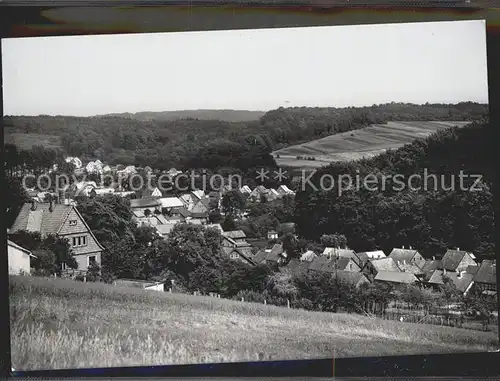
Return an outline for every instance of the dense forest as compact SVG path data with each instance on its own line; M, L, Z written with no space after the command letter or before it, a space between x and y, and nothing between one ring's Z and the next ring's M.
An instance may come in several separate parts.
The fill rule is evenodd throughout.
M8 116L4 118L5 134L40 134L60 137L61 147L65 153L87 159L97 159L110 164L131 164L161 169L176 168L204 168L215 170L222 167L233 168L246 172L262 166L274 166L274 161L270 154L274 150L293 144L312 140L334 134L362 128L374 123L383 123L394 120L473 120L487 115L489 106L468 102L455 105L437 104L418 105L397 103L357 108L281 108L268 112L258 120L242 122L230 122L215 120L201 120L192 118L173 120L142 120L115 116L83 117L51 116Z
M493 200L491 190L494 171L492 128L487 121L472 123L464 128L452 128L438 132L424 140L418 140L399 149L389 151L374 158L347 163L334 163L318 171L296 196L294 217L299 235L311 240L319 240L322 234L340 233L346 236L352 249L359 251L381 249L389 252L393 247L412 246L428 257L444 253L448 247L456 247L474 252L480 259L494 258L494 227ZM368 189L362 186L339 192L339 181L332 183L324 180L323 187L332 188L328 191L320 190L320 178L329 179L326 175L331 175L334 181L345 175L350 175L354 184L357 174L361 180L370 175L376 179ZM404 184L414 174L421 176L412 178L412 189L406 186L402 187L391 179L385 180L385 190L381 185L384 179L398 174L404 179ZM462 186L458 176L463 171ZM481 175L481 180L476 185L477 175ZM423 180L426 172L429 180Z

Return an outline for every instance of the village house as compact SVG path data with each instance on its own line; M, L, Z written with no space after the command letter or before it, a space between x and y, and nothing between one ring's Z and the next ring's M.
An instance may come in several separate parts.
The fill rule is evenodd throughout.
M246 244L246 234L241 230L236 230L234 231L226 231L222 233L222 236L226 238L230 238L236 242L245 242Z
M318 257L316 253L315 254L312 250L308 250L300 256L300 261L305 261L310 262L314 260L314 259Z
M18 245L12 241L8 240L8 263L9 275L29 275L31 271L31 260L36 257L28 250Z
M444 284L444 277L448 277L453 283L458 291L460 291L465 297L470 290L473 285L473 281L474 275L469 273L465 270L458 272L449 271L437 269L433 271L432 275L430 277L425 283L435 289L437 289Z
M378 271L374 279L374 283L387 283L396 285L397 284L406 284L417 283L418 279L413 274L405 272L385 271Z
M278 238L278 233L276 231L272 230L268 232L267 235L268 240L277 240Z
M244 185L244 186L240 188L240 193L242 193L242 194L247 196L251 194L252 192L251 188L248 185Z
M384 258L380 259L370 260L369 259L362 269L362 272L371 280L375 278L379 272L394 272L398 273L402 271L400 269L397 265L395 261L391 258Z
M153 213L156 211L161 211L162 204L159 199L151 198L143 198L139 199L134 199L130 200L130 205L133 212L139 212L144 215L148 215Z
M270 249L260 250L255 254L253 259L255 264L265 264L276 271L281 264L283 263L284 259L284 254L282 245L276 244Z
M248 198L249 200L250 201L255 202L259 202L261 201L261 197L265 196L267 200L267 196L269 192L263 185L259 185L252 191Z
M165 282L159 282L143 280L125 279L116 279L113 284L116 286L121 287L137 288L149 291L156 291L165 292Z
M392 258L401 269L401 266L412 268L412 265L417 266L417 268L421 270L421 269L425 263L425 260L421 254L416 250L414 250L410 245L410 249L400 248L394 248L389 255L389 258ZM414 273L418 270L413 269L411 272Z
M337 270L339 270L351 272L361 272L361 267L358 265L356 260L352 257L351 258L347 257L340 257L336 259L334 257L333 261L335 266Z
M208 198L202 198L197 201L192 207L189 211L192 213L196 214L203 213L209 213L210 201Z
M228 255L230 259L239 261L247 264L254 265L256 264L253 259L253 253L251 245L240 244L234 243L234 247L228 247L226 246L222 248L223 252Z
M473 275L474 286L475 290L484 293L482 294L496 295L497 290L496 267L496 260L483 260L480 265L476 269ZM469 267L468 271L472 270Z
M376 250L378 251L359 252L355 254L358 258L358 263L362 268L369 260L373 260L386 258L386 256L384 252L380 250Z
M165 197L163 198L159 198L158 201L160 204L160 209L163 214L170 214L173 210L177 209L184 208L184 204L179 198L175 197Z
M285 185L280 185L277 190L277 194L278 193L280 197L289 196L294 196L295 194L296 193L291 190Z
M358 262L358 258L354 251L350 249L345 248L327 247L323 250L322 256L328 257L329 259L338 258L351 258Z
M477 265L475 260L475 256L471 253L464 251L460 251L458 247L457 250L448 249L441 261L442 267L441 269L449 271L459 272L467 269L468 266L472 266Z
M73 194L76 196L81 195L86 196L88 197L93 189L98 187L95 181L91 181L85 182L86 181L82 181L73 184L69 187L68 192L68 193Z
M89 197L94 197L109 194L114 194L115 190L116 189L105 187L96 187L92 188L89 194Z
M364 274L360 272L355 272L349 271L339 270L334 273L334 275L339 282L347 284L356 287L354 288L358 288L365 284L370 284L370 282Z
M311 262L305 261L301 261L298 259L291 259L286 266L282 267L281 271L286 272L287 272L292 275L298 275L306 273L308 270L309 265L310 266Z
M23 230L40 233L43 238L49 235L54 235L68 240L75 259L78 265L78 270L85 271L93 262L101 266L101 254L104 248L98 241L75 206L69 205L57 204L53 202L47 203L38 203L34 202L24 204L15 221L10 230L11 234ZM63 270L67 270L66 266L63 263Z
M311 260L309 267L308 265L308 272L312 273L325 272L332 272L336 270L334 266L334 262L332 261L328 258L324 256L318 256Z
M153 187L155 188L146 188L146 189L142 191L142 197L145 198L160 198L163 196L162 193L158 187Z

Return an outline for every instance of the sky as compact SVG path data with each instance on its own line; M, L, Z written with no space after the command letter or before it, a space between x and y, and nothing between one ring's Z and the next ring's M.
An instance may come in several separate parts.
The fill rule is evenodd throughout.
M240 109L265 111L283 106L335 107L360 106L393 102L428 103L454 103L462 101L488 102L485 21L468 21L323 27L169 33L20 38L2 40L4 115L64 115L87 116L119 112L160 111L204 109Z

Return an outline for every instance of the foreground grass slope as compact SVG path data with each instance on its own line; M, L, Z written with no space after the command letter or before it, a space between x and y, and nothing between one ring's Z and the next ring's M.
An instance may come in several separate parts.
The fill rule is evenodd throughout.
M455 126L462 127L471 122L457 121L413 121L409 122L389 122L385 124L376 124L362 129L333 135L305 143L292 146L273 152L277 165L291 167L319 167L324 166L331 162L347 161L373 157L389 149L396 149L417 139L427 137L440 130ZM297 156L315 157L315 161L307 160L296 160Z
M121 288L102 284L87 284L66 280L29 277L10 277L12 355L14 368L24 370L86 367L100 367L264 360L275 359L290 359L359 356L484 351L493 348L496 342L495 334L453 328L411 324L375 319L354 315L312 312L205 297Z

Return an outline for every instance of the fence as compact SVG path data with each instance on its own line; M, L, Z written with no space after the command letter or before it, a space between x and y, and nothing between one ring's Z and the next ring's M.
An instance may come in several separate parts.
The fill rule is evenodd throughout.
M382 314L374 315L380 318L387 320L395 320L408 323L427 324L461 328L467 329L487 331L496 331L498 328L498 317L493 317L488 320L478 320L466 317L464 315L440 314L425 314L423 310L421 311L415 311L412 313L407 313L388 311Z

